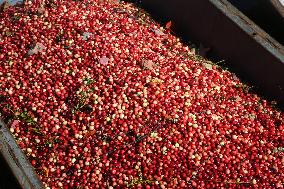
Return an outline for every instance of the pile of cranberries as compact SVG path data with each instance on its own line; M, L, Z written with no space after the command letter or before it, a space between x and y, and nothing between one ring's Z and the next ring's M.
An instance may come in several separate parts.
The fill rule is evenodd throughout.
M132 4L116 0L80 0L72 1L47 0L43 1L27 1L21 6L5 6L0 15L0 108L1 116L8 124L18 144L28 157L46 188L165 188L283 188L284 182L284 115L265 100L249 92L247 87L233 74L213 64L199 59L171 33L157 24L144 12Z

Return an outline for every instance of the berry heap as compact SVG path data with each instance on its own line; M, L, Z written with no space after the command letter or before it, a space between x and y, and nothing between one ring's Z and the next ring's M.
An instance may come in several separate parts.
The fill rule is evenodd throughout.
M21 149L25 152L44 184L48 188L193 188L283 188L284 180L284 115L258 96L249 92L247 87L233 74L207 61L200 59L166 29L162 28L145 13L132 4L114 0L110 1L97 0L65 1L52 0L48 1L26 1L23 5L10 7L6 5L0 14L0 108L1 116L8 124Z

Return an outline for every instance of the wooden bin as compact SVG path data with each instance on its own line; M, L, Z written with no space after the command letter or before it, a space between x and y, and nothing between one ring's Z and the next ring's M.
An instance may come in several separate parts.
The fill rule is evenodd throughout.
M281 45L225 0L140 0L139 3L145 10L150 12L153 16L161 20L168 21L173 21L174 31L183 36L184 39L188 38L197 44L201 43L211 48L211 53L220 58L221 57L227 62L227 66L231 68L240 76L259 88L260 93L264 95L269 99L278 101L282 109L284 104L284 55L283 46ZM30 189L38 189L43 188L43 185L26 157L16 143L13 137L4 123L0 120L0 148L1 154L8 167L13 174L20 187Z

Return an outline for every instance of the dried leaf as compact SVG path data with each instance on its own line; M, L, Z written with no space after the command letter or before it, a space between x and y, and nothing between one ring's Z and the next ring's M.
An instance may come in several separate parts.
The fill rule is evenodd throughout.
M105 57L101 57L99 60L99 64L106 65L108 64L109 58Z
M42 14L44 14L45 10L44 6L39 6L37 9L37 13L41 15Z
M115 8L112 10L116 13L127 13L127 11L121 8Z
M13 35L13 32L7 31L5 33L7 37L8 35L8 37Z
M119 0L110 0L111 3L118 4L122 1Z
M43 171L46 177L50 176L49 175L49 169L45 167L43 167Z
M153 61L149 60L143 60L142 63L142 67L145 69L147 69L152 70L155 66L156 68L156 65Z
M172 22L170 21L166 23L165 27L166 29L170 29L172 25Z
M196 53L196 48L192 48L190 51L191 54L195 55Z
M85 41L91 37L92 35L93 37L93 34L89 32L84 32L83 35L82 39Z
M212 64L207 63L203 63L203 66L208 69L211 70L212 70L213 66Z
M94 130L92 130L88 132L85 134L86 139L87 138L96 134L96 131Z
M232 78L234 81L238 81L239 80L237 76L234 74L232 74Z
M41 43L36 43L34 47L33 48L29 50L28 55L31 55L40 53L47 48Z
M18 126L20 122L19 120L13 120L13 121L10 126L12 128L16 128L16 126Z
M161 36L165 35L162 31L158 29L154 29L154 33L159 36Z
M1 5L0 7L0 11L3 12L11 6L9 2L8 1L4 1Z

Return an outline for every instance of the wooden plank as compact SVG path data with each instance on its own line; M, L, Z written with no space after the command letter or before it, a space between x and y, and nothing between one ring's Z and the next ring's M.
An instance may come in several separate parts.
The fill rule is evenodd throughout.
M0 121L0 152L10 169L13 174L17 180L20 186L25 189L44 189L43 185L35 171L25 155L19 147L16 142L14 138L6 125L1 119Z

